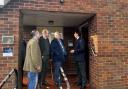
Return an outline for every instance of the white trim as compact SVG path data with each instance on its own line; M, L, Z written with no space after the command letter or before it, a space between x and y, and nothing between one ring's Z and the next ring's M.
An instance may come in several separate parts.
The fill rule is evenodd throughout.
M0 0L0 8L1 8L7 4L10 0Z
M0 0L0 5L4 5L4 1L6 0Z

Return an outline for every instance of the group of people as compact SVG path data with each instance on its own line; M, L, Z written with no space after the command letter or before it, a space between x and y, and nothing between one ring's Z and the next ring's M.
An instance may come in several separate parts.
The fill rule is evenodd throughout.
M52 62L54 66L54 81L56 85L59 89L60 86L62 86L62 79L60 71L60 67L62 67L66 60L67 53L65 48L64 45L64 41L62 38L60 33L59 32L55 32L54 34L54 38L50 43L49 40L49 31L46 29L44 29L43 28L41 36L40 33L39 34L38 30L33 30L31 33L32 38L28 41L26 50L26 54L23 69L25 71L27 71L28 81L29 79L28 88L29 89L36 89L38 84L40 89L42 89L43 85L47 85L48 83L46 80L46 78L48 70L48 65L49 61L53 61ZM74 54L74 60L76 64L77 68L77 73L79 77L78 85L80 86L80 89L85 89L87 80L86 82L85 64L85 59L84 55L85 55L84 41L80 36L79 32L74 32L74 36L76 39L76 41L74 49L70 50L70 53Z

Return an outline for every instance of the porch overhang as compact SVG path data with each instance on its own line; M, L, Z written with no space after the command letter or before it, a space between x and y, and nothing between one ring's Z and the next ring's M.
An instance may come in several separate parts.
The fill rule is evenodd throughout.
M80 25L82 25L80 24L86 21L86 20L94 15L93 13L77 13L73 12L75 13L67 12L68 13L64 12L60 12L46 11L41 11L25 10L20 11L22 12L23 16L23 25L34 26L38 26L53 27L76 27Z

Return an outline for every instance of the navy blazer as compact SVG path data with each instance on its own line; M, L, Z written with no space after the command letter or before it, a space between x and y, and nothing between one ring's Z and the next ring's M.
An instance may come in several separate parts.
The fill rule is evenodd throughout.
M65 62L65 58L66 54L63 53L65 52L63 52L58 40L57 39L53 39L51 43L51 55L53 62ZM64 45L63 40L61 40L63 47Z
M84 39L80 38L78 40L77 38L74 49L75 50L74 55L74 60L77 61L85 61L85 43Z

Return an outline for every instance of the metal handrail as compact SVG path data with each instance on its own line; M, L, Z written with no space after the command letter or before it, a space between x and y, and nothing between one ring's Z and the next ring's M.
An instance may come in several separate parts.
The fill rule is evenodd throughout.
M63 68L61 67L60 66L60 70L65 82L66 82L67 88L68 89L70 89L70 84L66 75L64 72ZM59 89L64 89L61 87L59 87Z
M2 81L0 84L0 89L2 89L2 87L3 87L6 82L7 84L8 79L12 76L13 73L15 73L16 81L15 80L16 85L14 89L18 89L18 85L17 82L18 76L17 78L18 74L17 76L17 70L16 69L12 69L9 73Z

